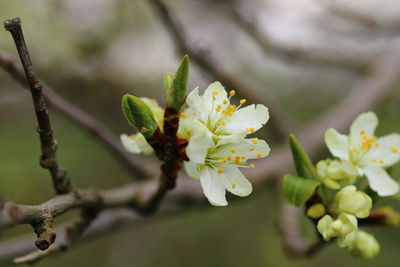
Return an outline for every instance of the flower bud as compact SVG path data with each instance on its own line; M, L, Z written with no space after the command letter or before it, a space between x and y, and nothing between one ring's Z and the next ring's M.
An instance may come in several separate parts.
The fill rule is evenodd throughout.
M147 139L151 138L158 126L154 118L151 110L147 104L139 98L132 95L124 95L122 101L122 108L125 116L130 124L143 134L143 136Z
M354 241L357 230L357 219L353 215L342 213L335 221L330 215L326 215L320 219L317 225L317 228L321 235L323 236L324 240L328 241L332 238L337 237L337 240L339 247L345 247L350 245Z
M317 174L319 178L324 184L327 187L331 189L338 189L344 186L353 184L359 175L358 171L353 165L346 161L334 160L328 159L326 160L319 161L316 167L317 169Z
M319 203L317 204L315 204L308 208L307 212L307 216L315 219L318 218L322 217L325 213L325 206Z
M362 258L368 259L372 258L377 255L380 249L380 245L374 237L374 236L363 231L359 230L356 235L356 237L354 241L349 247L350 250L354 256Z
M337 213L343 213L341 212L348 213L354 215L359 218L365 218L369 216L370 210L372 206L372 199L368 195L360 191L356 191L356 186L349 185L340 190L335 196L334 209Z

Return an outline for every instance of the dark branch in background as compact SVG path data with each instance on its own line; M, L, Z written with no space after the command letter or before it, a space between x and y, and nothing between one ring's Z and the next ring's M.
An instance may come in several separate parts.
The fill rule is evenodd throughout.
M167 28L174 40L181 55L188 54L191 58L191 60L197 64L201 69L210 75L214 79L219 81L227 88L236 90L244 96L251 102L256 103L262 102L268 106L271 117L270 123L270 129L275 137L280 140L289 133L292 131L290 125L291 119L285 115L285 112L269 97L265 96L265 89L259 89L253 88L241 82L232 76L224 72L210 55L206 51L198 49L192 44L187 36L183 27L175 14L164 4L162 0L149 0L152 5L159 15L162 20L163 24Z
M154 192L158 185L153 181L149 181L111 190L101 191L78 190L75 194L71 193L59 196L39 206L33 206L21 205L9 202L0 206L0 229L6 227L24 223L30 223L39 217L44 219L49 213L55 217L74 208L86 208L95 207L104 210L83 235L83 240L93 236L100 235L113 229L120 228L121 224L140 222L146 219L137 215L141 211L140 207ZM323 132L331 126L341 131L349 125L356 115L371 108L379 103L387 97L398 78L400 71L400 40L396 40L392 48L373 66L370 76L364 78L355 85L352 92L342 101L320 118L306 126L302 131L295 133L305 149L314 157L320 153L323 147ZM254 184L255 193L261 191L268 182L278 180L286 173L290 171L292 164L287 144L274 148L274 152L265 164L247 172ZM171 194L166 197L159 211L160 215L181 211L206 203L202 195L198 182L187 179L180 179L178 188ZM16 240L8 240L0 244L0 261L6 261L33 249L32 236ZM292 239L285 236L284 240L287 248L294 252L307 253L311 251L317 251L320 247L318 243L302 245L301 241ZM61 250L66 241L64 235L60 233L57 240L49 252L35 252L25 259L25 262L29 262L33 259L39 259L44 256ZM296 220L291 225L296 228L298 219L293 212L293 208L286 209L282 214ZM296 232L286 231L289 229L283 229L284 235L289 235L294 233L301 238L299 229L292 229ZM296 248L294 242L299 242L301 249ZM19 262L24 263L24 258L20 258ZM283 223L282 227L292 227ZM128 208L121 210L116 207L123 207ZM136 210L136 214L132 212L132 208Z
M155 165L150 161L144 160L138 156L126 152L118 138L105 126L95 118L88 114L59 95L50 87L44 83L43 84L45 89L43 93L46 100L49 105L59 111L63 115L70 119L71 121L91 134L99 140L101 144L105 145L113 154L120 163L139 179L148 177L150 172L155 169ZM23 71L19 68L14 59L0 50L0 67L4 69L12 78L24 87L28 87L27 81Z
M34 104L34 107L38 123L37 131L38 131L40 138L42 154L40 160L40 165L50 171L52 178L54 187L58 195L59 194L63 194L71 192L73 190L73 186L67 175L67 171L62 167L59 164L56 157L57 141L54 139L50 121L43 94L42 92L43 86L34 72L30 57L25 43L19 18L13 18L15 19L5 21L4 24L5 29L11 33L18 51L32 95Z

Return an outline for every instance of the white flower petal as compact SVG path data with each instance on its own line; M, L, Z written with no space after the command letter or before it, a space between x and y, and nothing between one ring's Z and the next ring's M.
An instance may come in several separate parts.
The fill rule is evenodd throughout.
M204 111L203 98L202 96L199 96L199 92L198 87L197 87L189 93L186 99L186 104L195 112L204 119L206 119L208 115L208 112L206 115Z
M252 185L236 166L228 165L223 165L225 166L220 165L224 171L222 174L217 174L223 177L224 184L226 189L233 194L234 194L241 197L248 196L252 191Z
M362 164L365 165L372 165L386 167L391 166L395 164L400 161L400 134L391 134L380 138L377 141L378 147L374 147L364 156Z
M203 101L204 107L204 109L209 110L211 111L212 107L216 107L218 104L222 106L224 105L223 102L224 100L228 101L227 93L225 89L220 82L216 81L209 85L207 89L205 91L203 97L204 103ZM215 100L212 100L214 96Z
M261 104L255 105L253 104L246 107L238 109L229 119L227 119L225 128L227 132L232 134L237 133L241 133L246 132L246 129L253 128L253 131L257 131L259 129L268 122L269 116L268 108Z
M214 146L214 142L212 139L212 135L207 128L207 127L197 120L193 121L193 136L190 140L188 145L186 149L186 153L190 160L195 163L204 164L208 151L210 147Z
M399 184L389 176L387 172L382 168L375 166L367 166L362 168L369 182L369 186L381 196L390 196L396 194L399 190Z
M234 158L238 156L245 157L243 160L254 159L258 159L266 157L270 151L269 145L263 140L255 138L250 139L243 139L239 142L228 144L218 147L213 156L220 157L225 157L226 155L230 156ZM234 152L231 152L232 147L234 150Z
M129 136L126 134L121 134L120 137L121 142L124 147L128 152L138 154L138 153L142 153L145 155L149 155L153 153L153 148L148 144L146 140L142 134L138 133L139 134L135 135L135 138L133 139Z
M191 177L195 179L199 179L201 175L201 172L199 168L199 164L194 163L190 161L184 161L184 168L187 174Z
M331 128L326 131L325 136L325 142L328 148L332 155L341 159L348 160L349 160L349 150L348 137L345 135L339 133L335 130Z
M373 112L367 112L359 115L353 122L350 128L350 137L349 135L351 145L355 147L356 148L360 148L361 144L363 140L363 135L365 135L370 138L374 136L374 133L376 128L378 124L378 119L375 113Z
M201 177L200 175L200 180L203 191L205 195L211 204L215 206L226 206L227 202L225 196L225 187L223 183L218 178L215 171L214 173L210 168L205 168L202 172Z

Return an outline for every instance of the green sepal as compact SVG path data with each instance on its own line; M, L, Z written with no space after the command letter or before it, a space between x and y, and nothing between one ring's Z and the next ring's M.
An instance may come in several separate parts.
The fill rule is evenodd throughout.
M163 84L164 88L164 90L167 96L169 95L172 84L172 83L174 76L172 73L165 73L164 76Z
M315 168L312 163L308 155L304 150L294 135L290 135L290 146L294 163L295 165L296 172L298 176L311 179L317 179Z
M151 138L158 127L154 118L151 110L144 101L139 98L128 94L123 96L122 102L122 106L123 112L126 118L130 124L143 134L143 136L147 139Z
M286 200L291 204L299 207L305 204L310 198L314 193L316 189L320 183L316 180L300 177L292 175L285 175L283 183L283 194Z
M168 89L166 100L166 106L175 110L179 111L184 103L188 85L189 65L189 59L187 55L185 55L182 60L171 82L170 89Z

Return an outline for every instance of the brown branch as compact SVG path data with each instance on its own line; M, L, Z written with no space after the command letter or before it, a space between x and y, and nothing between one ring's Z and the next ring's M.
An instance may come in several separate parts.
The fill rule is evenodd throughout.
M40 160L40 165L44 168L48 169L51 175L53 181L53 185L58 195L59 194L64 194L73 191L73 186L67 175L67 171L62 167L59 164L56 157L57 141L54 139L50 121L43 94L42 93L43 86L34 72L31 61L21 28L21 22L19 18L13 18L15 19L5 21L4 24L5 29L11 33L18 51L32 95L34 104L34 107L38 123L37 131L38 131L40 138L42 154Z
M58 94L49 86L43 82L44 88L43 94L49 106L54 108L80 127L95 137L107 148L111 151L118 161L138 178L146 178L155 168L154 164L151 164L152 162L144 160L138 156L127 153L123 147L119 139L109 129L96 119L76 106L69 102ZM0 67L4 69L14 80L24 87L28 87L27 81L24 72L18 66L15 60L5 53L0 50Z
M172 10L160 0L149 0L152 5L159 15L164 25L170 33L174 40L180 54L188 54L193 62L194 62L205 72L209 74L212 78L221 82L225 87L237 90L251 102L256 103L260 102L265 104L269 107L269 111L272 119L270 121L270 129L275 137L280 139L290 133L293 123L291 124L291 119L271 98L265 94L265 88L257 89L243 83L229 74L225 72L220 68L218 63L211 57L207 51L198 49L194 46L185 33L184 28Z

